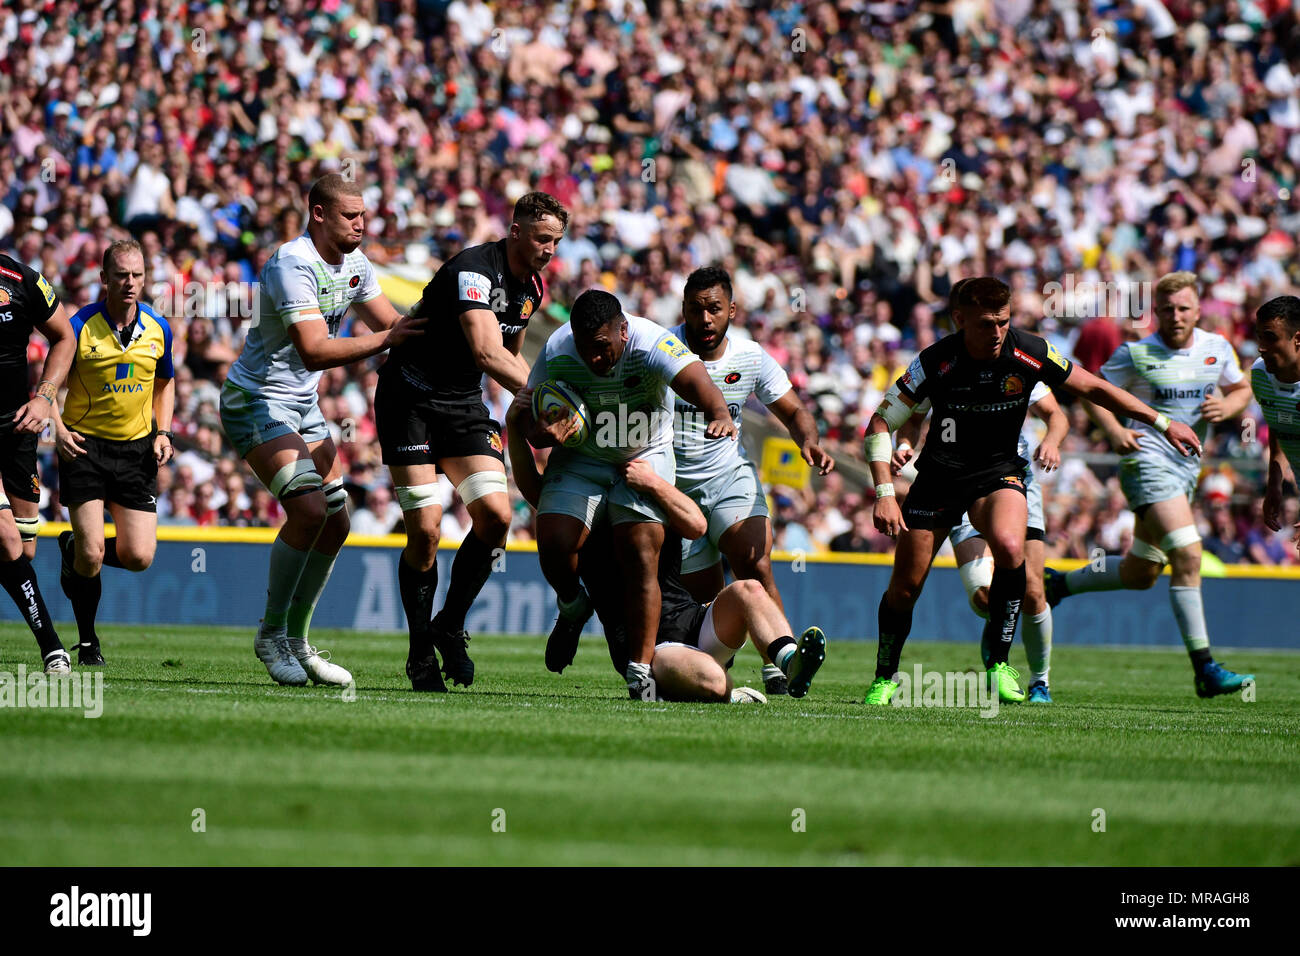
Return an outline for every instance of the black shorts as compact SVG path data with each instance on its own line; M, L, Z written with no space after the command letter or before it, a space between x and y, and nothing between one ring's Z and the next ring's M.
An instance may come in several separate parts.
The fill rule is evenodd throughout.
M121 441L85 436L86 453L70 461L60 459L60 502L68 506L96 500L115 503L131 510L156 513L157 474L158 467L153 450L154 434L133 440Z
M40 501L40 490L37 457L38 435L33 433L16 433L13 428L11 415L9 425L0 428L0 468L5 494L9 497L35 503Z
M383 464L388 465L409 466L436 463L444 459L486 455L504 463L503 442L500 425L491 417L483 401L444 399L421 394L395 376L380 374L375 397L375 417Z
M655 643L660 644L674 642L698 648L699 636L705 619L712 605L691 604L662 607Z
M975 501L1003 488L1012 488L1027 496L1023 476L1023 465L1008 463L971 474L958 475L935 468L919 473L908 494L902 510L903 519L909 529L934 530L947 530L960 524L963 516Z

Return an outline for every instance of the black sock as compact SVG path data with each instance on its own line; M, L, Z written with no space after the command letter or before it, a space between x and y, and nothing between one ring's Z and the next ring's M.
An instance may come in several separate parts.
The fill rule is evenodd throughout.
M1212 662L1212 655L1210 649L1207 647L1189 651L1189 655L1196 673L1199 674L1206 666Z
M54 651L63 650L63 646L54 629L30 561L25 554L21 554L16 561L0 561L0 584L9 594L20 611L37 640L43 659Z
M443 607L435 619L438 626L447 631L453 633L463 630L467 613L491 574L494 552L499 545L484 542L472 531L461 543L454 559L448 588Z
M902 647L912 627L912 609L908 608L905 612L894 611L888 604L886 597L882 596L878 613L879 637L877 659L876 677L890 679L899 671Z
M105 551L102 563L105 566L121 569L125 569L117 552L116 537L105 538Z
M102 592L101 574L97 574L93 577L85 577L74 569L68 579L68 596L72 605L78 628L80 643L98 646L98 640L95 630L95 619Z
M792 636L787 635L779 637L772 642L767 649L767 654L768 658L775 665L776 659L780 651L787 645L795 645L797 643ZM784 674L785 668L781 668Z
M988 652L986 668L1002 663L1007 663L1019 617L1025 591L1026 577L1024 562L1014 569L995 567L989 591L988 618L983 631L982 646Z
M425 635L428 631L428 623L432 617L437 585L437 564L436 559L428 571L418 571L407 564L403 554L399 554L399 568L398 575L400 595L408 623L408 627L413 643L417 635Z

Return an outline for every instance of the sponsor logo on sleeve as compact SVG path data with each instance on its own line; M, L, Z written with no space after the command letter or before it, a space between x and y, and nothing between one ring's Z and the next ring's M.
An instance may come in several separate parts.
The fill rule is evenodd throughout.
M1012 349L1015 357L1028 366L1037 370L1042 368L1042 363L1038 360L1029 355L1018 348ZM1051 357L1050 351L1048 356Z
M478 273L465 271L458 273L459 300L487 304L491 297L491 282L487 277Z
M349 288L355 289L360 283L360 276L355 274L349 279Z
M665 353L674 359L679 359L684 357L690 353L688 347L675 336L669 334L661 338L657 344L657 348Z
M47 305L53 306L56 297L53 289L44 276L38 274L37 279L37 285L45 297Z
M1062 369L1067 370L1069 366L1068 360L1065 359L1053 345L1049 341L1048 346L1048 359L1057 365Z
M1217 363L1217 356L1208 356L1204 361L1205 366L1211 366Z

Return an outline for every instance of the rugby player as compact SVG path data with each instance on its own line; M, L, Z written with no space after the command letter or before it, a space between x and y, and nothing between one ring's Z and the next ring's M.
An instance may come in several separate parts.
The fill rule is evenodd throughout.
M673 446L676 462L676 485L702 509L709 524L706 534L687 544L682 560L682 582L696 600L710 602L725 586L721 557L725 555L736 579L758 581L778 607L783 606L771 569L772 532L769 511L757 468L746 456L740 442L715 442L704 437L705 421L699 410L679 396L675 401ZM682 323L672 330L701 358L712 381L722 392L739 436L743 406L753 393L783 423L807 463L826 476L834 467L834 459L819 446L815 420L798 398L783 368L756 342L732 338L727 334L736 310L730 276L722 268L708 267L695 270L687 279L683 295ZM764 658L763 681L768 694L784 694L786 680L782 671Z
M96 666L105 664L94 622L102 593L101 570L104 565L140 573L151 565L156 549L156 478L158 468L172 458L171 429L175 394L171 330L167 321L139 298L145 283L144 255L140 244L130 239L111 243L103 252L101 278L106 297L79 310L70 323L76 347L62 416L55 419L60 467L60 500L69 510L72 529L59 535L62 589L72 605L79 632L78 664ZM106 501L116 528L116 537L105 539L104 510Z
M582 628L593 609L578 577L578 554L603 503L611 521L626 605L629 657L626 678L631 697L638 698L653 691L650 668L662 601L656 571L664 536L664 516L659 506L627 484L620 466L635 458L644 458L662 479L672 482L675 472L669 387L707 415L705 434L711 440L735 440L736 430L724 398L697 357L674 334L639 316L624 316L618 298L602 290L588 290L575 300L569 322L551 335L530 374L528 385L533 388L549 379L561 379L583 396L592 418L586 439L576 448L553 448L538 502L538 550L543 573L556 592L560 613L545 650L547 667L558 674L572 661ZM520 423L533 447L554 447L575 424L574 417L537 422L528 408L520 413Z
M624 482L659 506L668 524L656 571L663 600L651 665L659 700L747 703L764 699L748 688L733 688L729 673L730 662L748 637L764 659L775 659L793 697L804 697L825 656L826 638L818 627L807 628L796 643L784 613L756 580L738 580L723 589L711 602L697 602L685 588L681 575L682 541L705 535L708 521L693 500L662 478L641 458L619 465ZM605 630L612 663L619 674L627 673L628 655L625 615L611 525L601 505L579 554L578 571ZM530 407L532 389L521 390L506 417L514 478L522 496L536 509L543 482L516 421Z
M374 269L359 247L364 235L365 209L360 185L331 173L315 181L308 194L307 233L279 247L259 276L258 313L222 389L220 407L223 429L234 447L284 509L286 519L271 548L266 608L254 645L255 652L277 683L302 686L310 679L316 683L348 685L351 673L321 657L308 642L310 619L350 528L340 460L318 402L317 386L323 370L360 361L421 333L422 320L401 316L381 292ZM349 308L372 332L339 338L340 325Z
M0 527L0 583L15 603L36 638L46 674L65 674L70 672L70 659L54 628L32 566L40 520L39 509L40 490L36 455L39 436L56 412L56 396L69 371L75 344L67 312L44 276L10 256L0 255L0 410ZM35 396L28 396L28 344L33 329L39 330L50 343Z
M879 639L876 674L864 700L868 705L887 706L898 685L892 678L899 670L902 646L911 628L912 610L944 536L966 511L991 550L994 562L983 641L988 650L987 680L1005 702L1025 699L1007 660L1027 582L1024 562L1027 514L1024 472L1027 463L1016 451L1033 385L1041 380L1155 425L1181 452L1200 451L1199 441L1190 427L1167 419L1128 394L1070 362L1045 340L1010 326L1010 288L992 276L966 280L953 289L952 302L959 330L922 351L884 398L869 422L866 447L876 486L874 522L880 532L899 537L892 575L879 607ZM907 421L916 405L927 398L932 402L934 420L917 464L918 476L901 510L890 481L891 433Z
M1202 550L1191 507L1200 470L1198 460L1176 456L1151 425L1142 420L1126 428L1107 409L1085 406L1122 456L1120 466L1120 485L1137 519L1133 543L1127 556L1112 555L1067 574L1048 569L1046 585L1047 599L1054 606L1071 594L1122 589L1149 589L1157 582L1166 563L1171 564L1170 603L1194 670L1194 687L1199 697L1210 697L1234 691L1253 676L1233 673L1212 659L1200 585ZM1232 345L1222 336L1198 329L1199 304L1194 273L1175 271L1157 281L1154 297L1158 331L1134 343L1123 343L1099 371L1107 381L1153 405L1163 417L1189 425L1202 440L1209 425L1238 416L1252 398Z
M1251 387L1269 428L1269 470L1262 510L1264 522L1273 531L1281 531L1284 482L1288 476L1295 481L1293 461L1300 460L1300 298L1286 294L1266 302L1256 312L1256 335L1260 355L1251 368ZM1294 526L1293 542L1300 552L1300 522Z
M1027 699L1031 703L1051 703L1049 683L1053 620L1042 582L1045 561L1043 491L1030 466L1024 472L1027 500L1026 585L1021 625L1024 647L1031 673ZM960 524L948 534L960 575L973 611L982 618L988 618L988 589L992 582L993 562L983 538L970 522L969 514L964 514ZM1068 419L1048 387L1039 381L1030 394L1030 410L1047 423L1047 431L1041 442L1028 426L1022 428L1017 449L1019 457L1033 459L1046 471L1052 471L1060 465L1060 444L1068 430ZM899 432L899 439L891 464L894 475L912 458L922 422L931 402L927 399L917 405L915 414ZM988 648L982 642L981 655L986 668L988 664Z
M513 394L525 385L530 369L519 353L530 318L541 305L544 289L541 276L567 226L568 214L557 199L536 191L517 200L507 238L467 248L446 261L426 287L414 314L426 318L428 335L393 351L381 369L375 397L376 421L383 460L389 466L405 522L407 543L398 561L398 579L411 642L405 669L415 691L446 691L435 650L441 653L443 671L453 682L468 686L473 682L474 666L467 652L465 617L491 572L494 552L506 544L511 516L500 428L483 402L482 381L485 373ZM442 510L438 488L439 471L453 482L471 517L472 529L457 549L443 608L433 616Z

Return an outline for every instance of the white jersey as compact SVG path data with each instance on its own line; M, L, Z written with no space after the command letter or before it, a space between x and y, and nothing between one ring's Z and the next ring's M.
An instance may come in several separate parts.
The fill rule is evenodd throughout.
M1128 392L1169 418L1192 427L1203 442L1208 427L1199 410L1202 401L1219 387L1239 383L1244 377L1231 344L1222 336L1195 328L1187 349L1173 350L1156 332L1136 342L1122 344L1099 371L1107 381ZM1131 426L1140 433L1139 450L1125 456L1123 460L1176 465L1181 468L1199 467L1199 460L1193 457L1186 460L1152 425L1134 421Z
M1261 408L1271 436L1277 439L1283 453L1291 464L1293 469L1300 468L1300 383L1284 383L1267 371L1262 359L1257 359L1251 367L1251 386L1256 400Z
M608 463L621 463L661 450L671 455L673 428L669 384L684 367L699 360L676 335L646 318L625 314L629 338L619 359L607 376L593 373L576 351L571 325L566 324L551 335L530 374L528 385L534 387L551 378L563 381L583 397L591 417L588 437L576 450L579 454Z
M354 302L367 302L382 294L375 271L367 258L359 249L345 255L342 264L332 265L322 259L308 233L280 246L264 267L259 278L258 314L249 329L242 352L228 372L229 382L250 392L283 401L306 403L314 401L322 372L308 370L288 333L291 324L324 316L330 339L337 336L344 315Z
M764 405L771 405L792 388L789 378L779 364L757 342L735 339L728 334L724 353L718 360L703 362L710 377L723 394L737 430L737 440L713 440L706 437L709 416L679 396L675 397L673 445L679 483L708 480L733 469L744 456L739 434L742 426L742 409L750 394L755 394ZM685 340L685 324L673 328L673 334Z

